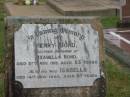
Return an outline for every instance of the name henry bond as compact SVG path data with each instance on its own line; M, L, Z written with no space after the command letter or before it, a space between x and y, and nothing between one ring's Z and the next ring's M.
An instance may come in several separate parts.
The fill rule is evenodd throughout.
M19 81L23 84L24 88L35 88L56 87L64 87L85 86L91 86L96 79L100 77L99 62L99 41L98 32L97 32L92 28L90 24L45 24L47 25L39 24L23 24L21 28L15 33L15 80Z

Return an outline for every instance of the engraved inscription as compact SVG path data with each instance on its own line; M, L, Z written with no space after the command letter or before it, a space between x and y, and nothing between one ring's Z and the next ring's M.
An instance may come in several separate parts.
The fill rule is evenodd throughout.
M92 86L94 81L98 78L100 77L99 55L99 39L98 32L92 28L91 24L38 24L23 24L20 29L16 32L15 33L15 80L19 81L23 84L24 88L37 88L58 87L63 87Z

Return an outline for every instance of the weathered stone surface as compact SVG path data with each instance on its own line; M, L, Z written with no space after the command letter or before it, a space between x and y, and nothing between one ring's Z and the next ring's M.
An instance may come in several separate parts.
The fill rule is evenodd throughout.
M107 53L113 57L114 57L123 63L128 65L129 67L130 65L130 59L129 61L130 55L130 33L129 35L130 30L128 29L105 29L104 31L105 41L105 45L106 43L105 48ZM113 34L114 33L116 34Z
M6 39L6 56L5 63L8 67L7 77L8 81L8 86L7 84L8 89L7 94L8 92L8 97L104 97L105 95L105 80L104 78L102 64L103 66L104 61L103 36L101 25L98 21L98 20L92 17L53 17L54 18L50 17L7 17L6 22L6 31L5 35ZM31 89L32 88L28 89L23 88L23 85L19 82L15 81L15 69L14 50L14 32L18 31L22 25L23 24L91 24L93 29L94 29L98 32L99 36L99 44L100 42L99 49L100 67L101 72L100 70L101 77L98 79L94 81L93 86L88 86L79 87L81 86L76 87L72 87L56 88L49 88Z
M117 59L121 62L129 66L130 66L130 62L129 57L130 59L130 53L127 52L113 44L112 44L107 40L104 42L108 45L105 45L106 51L107 54Z
M119 14L120 3L119 1L107 0L48 0L47 2L50 6L51 7L53 8L62 14L66 16L114 16L118 14Z
M121 20L118 24L117 26L120 28L129 28L130 26L130 10L129 12L130 6L129 7L130 3L130 0L121 0L121 4L120 13L120 20Z
M24 88L34 88L63 87L67 87L86 86L92 86L95 80L99 78L100 78L99 53L99 36L97 31L93 29L91 25L89 24L22 24L22 25L19 30L15 32L15 64L15 80L20 82L22 83Z
M5 4L5 8L8 14L8 15L15 16L58 16L62 15L60 14L53 9L48 6L48 5L44 3L45 4L41 4L34 6L19 5L16 5L10 2L6 3Z
M120 6L119 1L107 0L48 0L47 3L42 4L35 6L16 5L12 3L8 2L9 3L5 3L5 7L9 15L14 16L58 16L62 15L69 16L114 16L119 15L119 8L120 10L119 4Z
M122 17L121 15L122 21L126 22L130 22L130 10L129 12L130 6L129 7L130 3L130 0L123 0L124 2L124 3L121 9L121 13Z

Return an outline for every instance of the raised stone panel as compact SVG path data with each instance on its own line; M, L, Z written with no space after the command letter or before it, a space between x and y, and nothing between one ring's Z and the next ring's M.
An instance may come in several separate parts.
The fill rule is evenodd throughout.
M95 80L99 78L100 78L99 53L99 39L98 32L94 30L90 24L23 24L19 30L15 32L15 80L20 82L22 83L24 88L35 88L56 87L65 87L84 86L92 86Z

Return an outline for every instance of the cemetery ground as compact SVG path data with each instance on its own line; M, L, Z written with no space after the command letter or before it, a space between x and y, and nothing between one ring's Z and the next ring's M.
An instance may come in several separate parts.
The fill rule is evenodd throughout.
M3 49L4 51L3 44L3 39L4 37L3 36L4 32L3 34L4 30L4 24L3 26L4 20L4 13L2 9L4 7L2 6L3 2L4 1L0 0L0 97L4 97L4 81L1 79L3 79L2 74L3 76L4 69L3 60L2 62L3 58L3 53L4 53Z
M105 67L106 71L107 85L107 97L130 97L130 74L129 70L130 70L127 66L122 65L122 63L114 60L113 58L109 57L106 54ZM5 1L1 0L0 1L0 97L4 97L4 85L3 76L4 78L3 74L6 68L7 67L3 65L4 46L3 43L4 45L4 20L5 14L3 9L2 11L3 7L3 2ZM102 18L101 20L104 27L105 28L116 27L116 23L120 20L119 19L118 17L104 17L106 18Z

